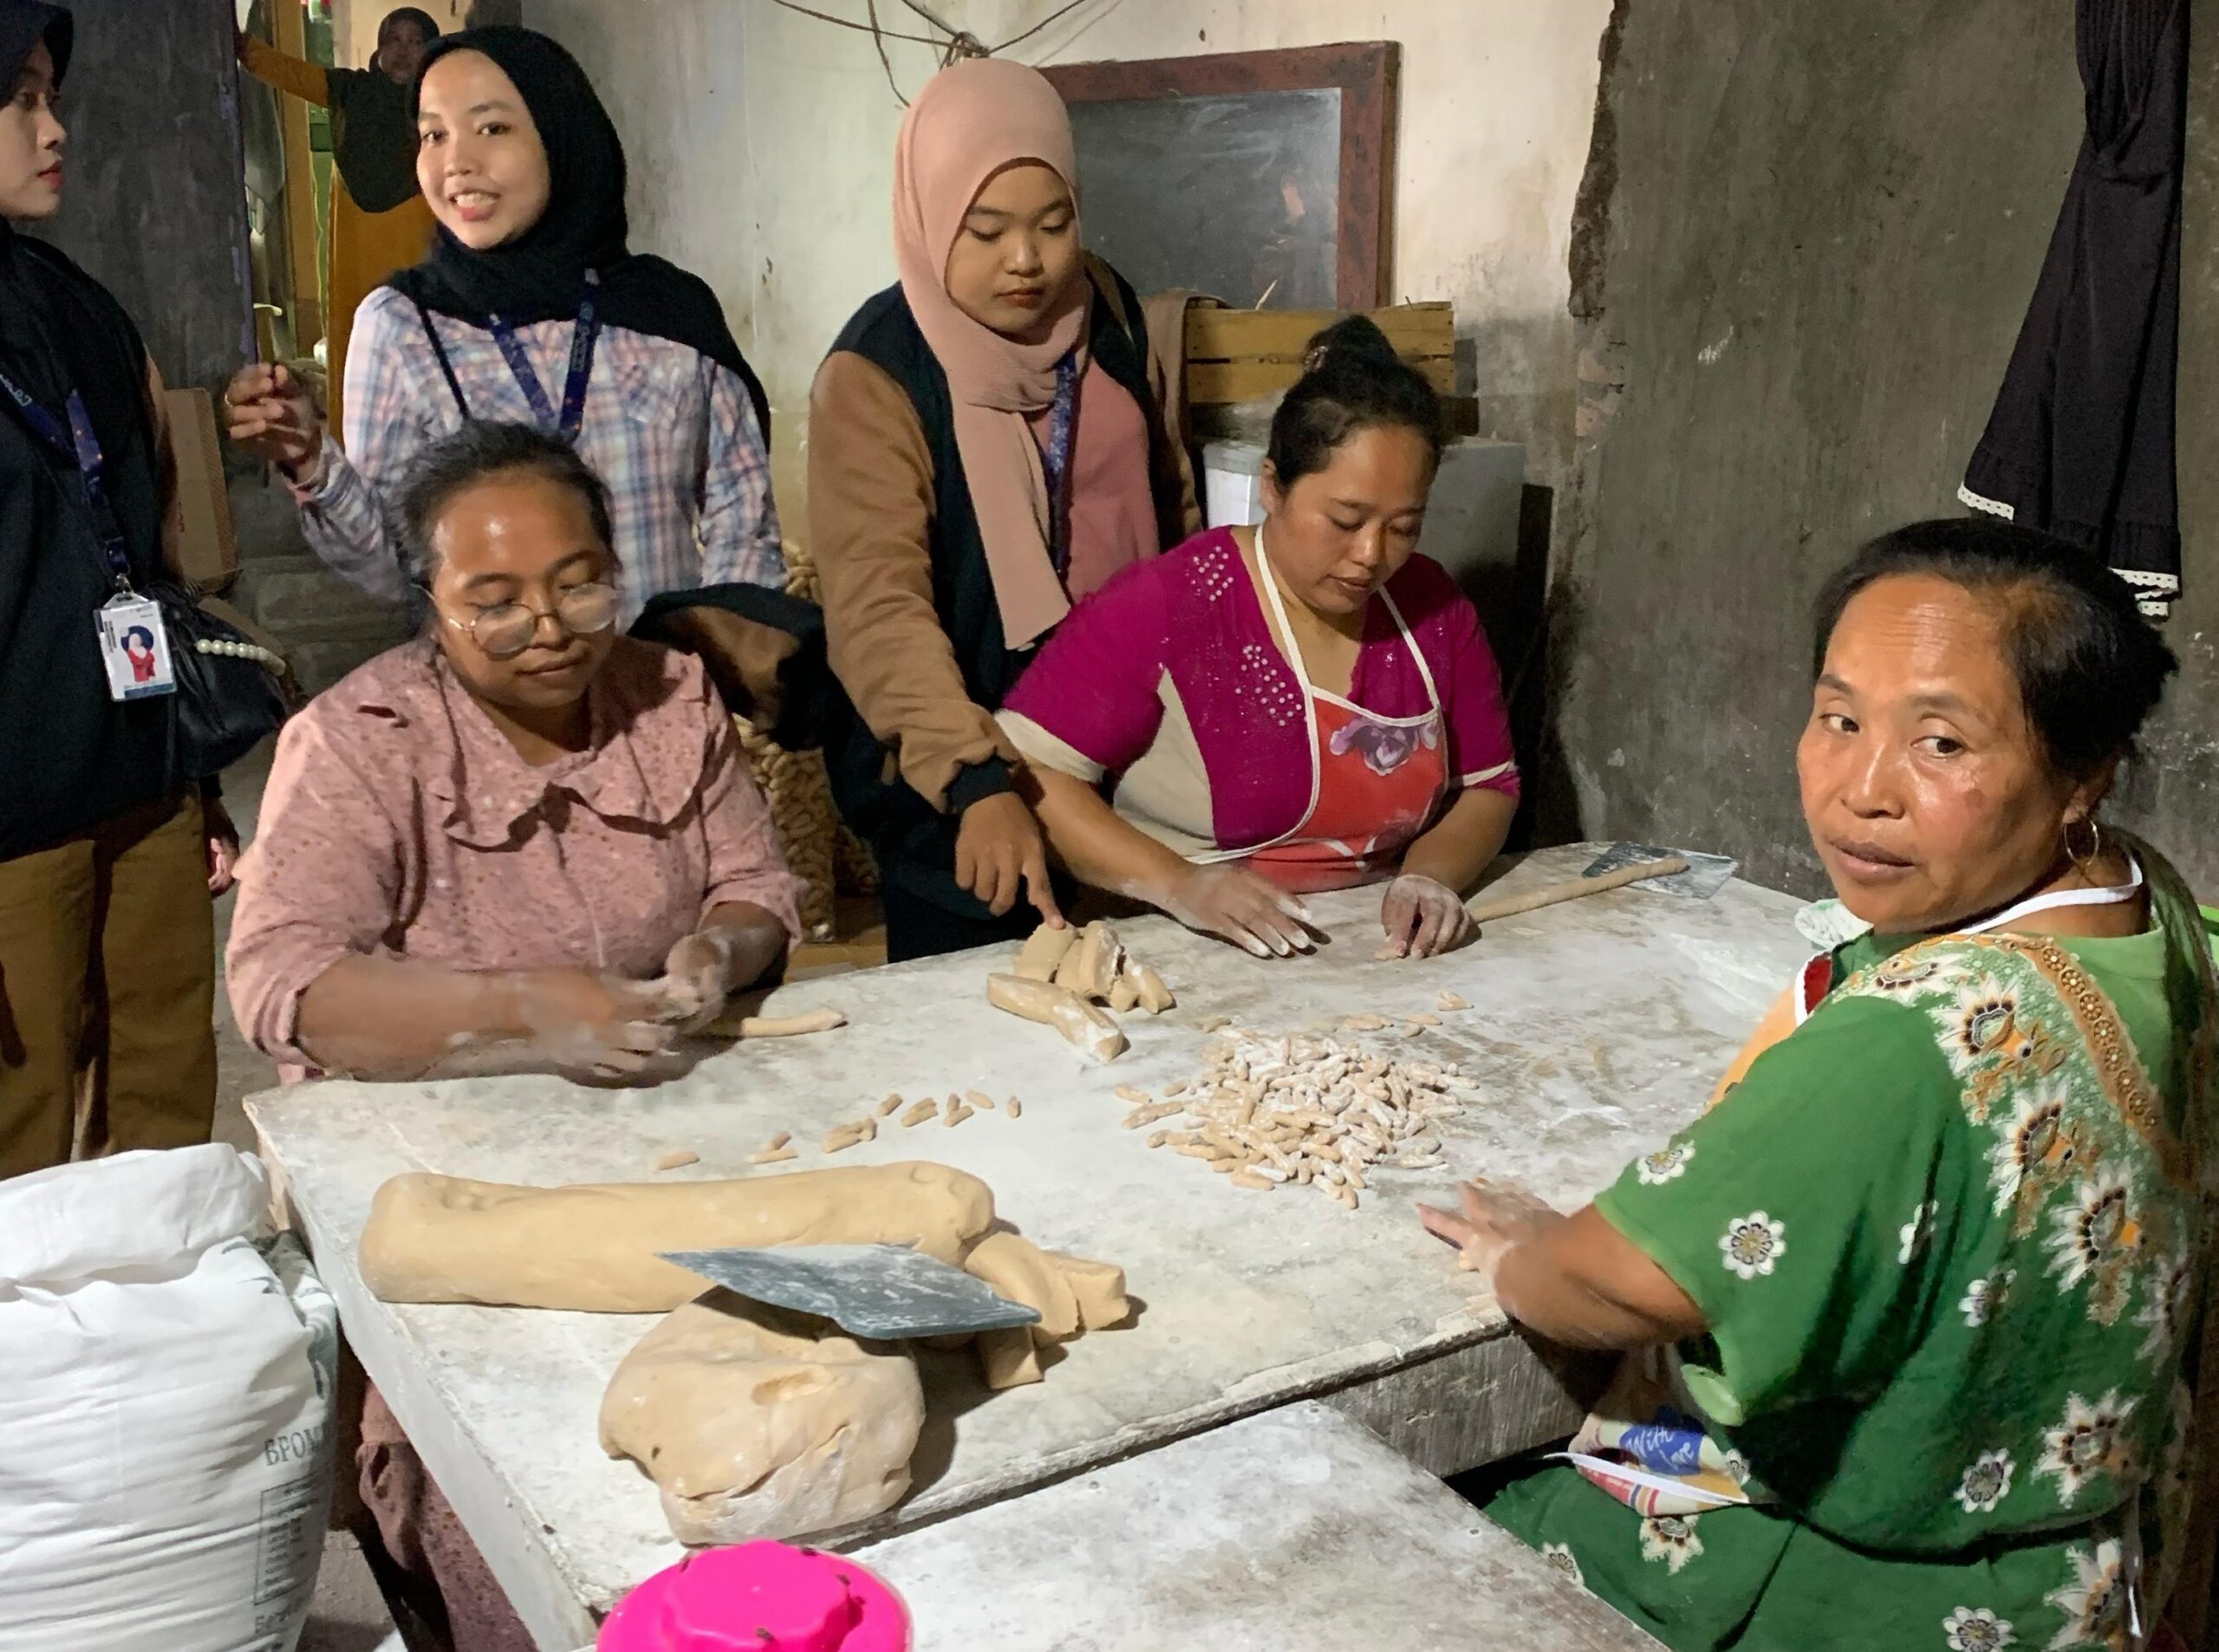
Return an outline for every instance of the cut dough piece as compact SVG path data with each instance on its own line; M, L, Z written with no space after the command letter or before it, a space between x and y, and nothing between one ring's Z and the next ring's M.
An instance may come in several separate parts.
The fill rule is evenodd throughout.
M1176 1000L1158 972L1145 966L1134 966L1129 962L1129 973L1137 990L1139 1007L1150 1015L1159 1014L1175 1006Z
M1096 920L1087 925L1054 975L1054 983L1069 988L1083 998L1105 996L1116 977L1120 948L1115 930L1105 921Z
M700 1154L689 1149L674 1149L663 1154L656 1162L654 1169L659 1173L683 1167L700 1162Z
M1114 1012L1122 1014L1129 1011L1137 1006L1139 1000L1138 989L1130 974L1121 974L1110 988L1106 998L1108 1007Z
M1038 1345L1027 1328L991 1330L979 1333L978 1341L985 1381L989 1389L998 1390L1039 1382L1043 1380Z
M975 1245L963 1264L965 1270L1010 1300L1037 1310L1043 1317L1031 1331L1055 1341L1075 1335L1081 1327L1080 1307L1072 1285L1051 1255L1015 1232L1003 1230L990 1233Z
M1121 1267L1042 1249L1013 1232L998 1229L974 1246L964 1266L1002 1295L1041 1311L1042 1321L1030 1327L979 1333L978 1344L986 1386L997 1389L1042 1381L1037 1348L1123 1322L1132 1311Z
M1078 938L1079 931L1069 924L1057 927L1044 923L1035 929L1021 947L1012 972L1024 979L1044 982L1053 981L1057 969Z
M1098 1062L1110 1061L1128 1047L1124 1036L1106 1012L1083 1000L1075 991L1064 985L1027 980L1007 972L989 975L986 996L992 1005L1025 1018L1052 1025L1068 1040Z
M1066 1040L1077 1047L1094 1061L1106 1063L1125 1051L1129 1044L1114 1019L1105 1011L1088 1001L1073 996L1068 1002L1057 1005L1052 1013L1052 1024Z
M1126 1293L1126 1277L1121 1266L1054 1252L1042 1253L1057 1270L1072 1290L1078 1309L1082 1330L1091 1331L1110 1328L1125 1321L1131 1315L1131 1304Z
M987 998L991 1005L1007 1012L1044 1024L1052 1024L1056 1008L1076 998L1070 989L1056 984L1031 981L1010 973L992 973L987 979Z
M388 1302L472 1303L608 1312L667 1312L700 1294L700 1278L658 1256L661 1252L797 1244L908 1243L940 1260L955 1265L993 1224L993 1194L983 1181L946 1165L912 1161L723 1180L531 1188L409 1172L386 1181L375 1196L361 1245L360 1270L371 1292Z
M637 1461L657 1483L673 1535L688 1545L721 1545L762 1538L798 1538L852 1525L892 1507L910 1488L909 1466L925 1414L915 1363L895 1345L857 1343L818 1318L751 1302L720 1290L680 1306L654 1327L619 1365L601 1404L599 1438L608 1455Z

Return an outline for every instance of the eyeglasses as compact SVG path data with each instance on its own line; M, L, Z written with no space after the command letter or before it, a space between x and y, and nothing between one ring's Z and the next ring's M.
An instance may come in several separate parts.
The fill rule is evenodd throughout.
M484 653L496 660L515 658L531 646L541 619L552 617L569 635L583 636L606 630L614 624L619 601L618 591L609 582L594 582L569 588L559 595L551 611L541 611L519 602L506 602L478 609L468 622L441 613L446 623L465 633Z

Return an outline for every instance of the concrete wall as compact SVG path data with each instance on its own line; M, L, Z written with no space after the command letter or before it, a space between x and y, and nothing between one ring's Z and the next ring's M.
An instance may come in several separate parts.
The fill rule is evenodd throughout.
M1685 843L1741 855L1762 881L1815 890L1819 881L1794 795L1792 747L1807 711L1808 602L1828 572L1865 537L1910 519L1946 513L1994 398L2044 252L2081 128L2071 0L1871 0L1852 7L1780 5L1770 0L1624 0L1610 42L1592 178L1578 229L1584 400L1574 550L1554 586L1557 736L1540 764L1545 830ZM2219 408L2218 136L2207 109L2219 82L2219 45L2206 30L2190 99L2200 108L2189 189L2181 419L2188 595L2168 628L2185 669L2120 810L2213 888L2219 886L2219 837L2209 826L2219 762L2219 480L2203 459Z
M41 231L111 289L137 322L157 362L172 383L217 389L251 349L251 322L231 0L73 0L76 40L65 92L69 173L62 214Z
M1609 0L1096 0L1023 43L1010 55L1033 62L1136 58L1384 38L1403 42L1393 277L1398 298L1453 301L1487 433L1526 443L1532 479L1554 488L1567 480L1576 387L1565 266L1573 198L1587 152L1597 79L1596 47ZM634 243L696 269L716 286L774 404L779 504L796 530L804 532L800 466L808 386L822 354L857 302L894 278L888 227L892 145L901 113L869 37L754 0L660 0L647 27L637 0L526 0L526 21L565 40L595 75L626 138L632 166ZM1050 15L1052 0L941 0L930 8L950 24L998 43ZM889 42L894 80L913 91L938 62L926 47ZM881 0L886 27L916 33L920 23L904 6ZM823 0L815 9L861 18L860 0Z

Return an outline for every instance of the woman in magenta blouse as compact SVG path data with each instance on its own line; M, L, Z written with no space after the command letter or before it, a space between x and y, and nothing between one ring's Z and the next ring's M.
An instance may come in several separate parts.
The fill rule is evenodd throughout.
M1475 612L1440 565L1414 552L1442 441L1439 398L1369 321L1355 316L1320 334L1273 420L1265 473L1266 521L1257 528L1214 529L1118 576L1071 613L1005 700L999 721L1027 761L1025 784L1054 850L1077 876L1267 956L1311 946L1302 893L1387 881L1381 921L1392 950L1422 957L1462 944L1473 933L1461 898L1502 847L1518 803L1519 782L1497 667Z

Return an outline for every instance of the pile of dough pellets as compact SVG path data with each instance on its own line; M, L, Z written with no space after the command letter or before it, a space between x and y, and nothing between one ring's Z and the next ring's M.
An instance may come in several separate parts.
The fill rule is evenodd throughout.
M1264 1192L1283 1186L1310 1185L1353 1211L1374 1168L1431 1169L1442 1163L1436 1123L1462 1112L1455 1093L1474 1089L1457 1066L1382 1056L1332 1038L1303 1034L1267 1036L1235 1027L1206 1050L1207 1067L1200 1076L1171 1087L1160 1102L1132 1086L1119 1086L1116 1096L1134 1108L1123 1126L1136 1129L1161 1123L1147 1143L1202 1161L1236 1187ZM1412 1032L1435 1019L1409 1018Z

